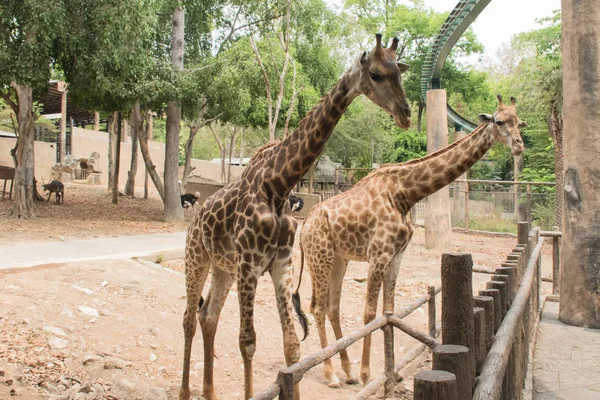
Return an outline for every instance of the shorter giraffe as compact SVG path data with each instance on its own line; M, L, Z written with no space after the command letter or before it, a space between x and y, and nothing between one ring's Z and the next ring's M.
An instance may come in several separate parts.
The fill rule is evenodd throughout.
M312 281L312 296L310 308L315 318L322 348L328 346L325 325L325 315L329 318L337 340L343 336L340 323L340 300L343 280L348 262L352 260L369 262L366 302L363 323L368 324L376 315L379 292L383 283L383 311L393 311L396 280L402 256L413 234L413 228L406 215L414 204L457 179L482 157L495 142L502 142L512 149L513 154L520 155L524 149L519 128L527 125L516 116L516 99L511 98L511 104L505 106L500 95L498 107L494 115L483 114L479 116L482 123L473 133L443 149L425 157L404 163L384 166L372 172L347 191L316 205L310 212L303 225L300 238L301 258L300 279L302 273L305 255ZM368 382L370 374L370 356L371 338L369 334L364 341L360 376L364 385ZM324 361L325 377L330 387L342 387L333 369L331 359ZM352 372L348 354L344 349L340 354L347 384L358 383ZM293 298L299 310L299 297L297 288Z

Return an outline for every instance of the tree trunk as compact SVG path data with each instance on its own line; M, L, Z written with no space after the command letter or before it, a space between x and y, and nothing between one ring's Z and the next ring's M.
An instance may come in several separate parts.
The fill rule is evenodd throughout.
M137 139L138 135L144 135L143 128L143 122L139 110L139 106L132 110L130 118L132 127L131 132L131 163L127 181L125 188L125 195L135 198L135 185L138 163L138 143Z
M417 132L420 133L421 133L422 127L422 117L424 108L422 102L419 102L418 114L417 125Z
M118 113L114 112L111 117L109 114L108 121L108 134L109 138L108 145L108 183L107 190L112 190L114 177L114 166L115 168L114 152L116 145L116 133L115 126L117 118L117 114Z
M146 135L142 134L138 136L139 143L142 156L145 163L146 168L160 196L162 201L164 202L164 187L159 175L156 170L156 166L152 163L148 142L148 137L151 135L149 131L152 127L152 123L148 122ZM136 104L137 111L139 113L139 104Z
M153 115L151 111L147 111L146 116L146 129L144 133L145 137L150 141L152 140L153 132ZM144 188L144 199L148 199L148 184L149 176L148 167L144 164L145 171Z
M116 146L115 153L114 176L113 180L112 195L112 204L118 204L119 184L120 157L121 146L122 126L122 112L118 112L117 123L117 135L115 145Z
M11 85L17 93L18 108L17 112L18 132L17 145L15 153L16 161L14 185L15 189L15 198L11 210L9 210L8 215L18 218L30 219L35 218L33 203L35 189L33 185L35 177L34 172L35 165L34 148L34 120L32 88L27 85L21 85L14 82Z
M191 166L191 161L193 154L193 142L196 135L199 129L199 124L195 124L190 127L190 133L185 145L185 159L184 170L182 180L182 187L185 192L185 189L191 173L195 168Z
M555 225L561 228L562 224L562 217L563 195L564 186L563 167L563 122L562 115L553 103L550 119L550 130L554 141L555 173L556 184L555 199Z
M183 221L183 210L180 199L180 187L178 181L178 171L181 113L181 108L174 99L167 103L166 134L164 178L164 217L165 221ZM172 49L171 60L175 70L183 70L184 42L184 11L182 7L176 7L173 13L172 20Z

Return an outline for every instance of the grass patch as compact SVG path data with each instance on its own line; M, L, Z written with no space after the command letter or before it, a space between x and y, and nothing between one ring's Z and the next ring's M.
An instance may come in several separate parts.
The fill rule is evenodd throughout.
M469 225L470 229L475 230L494 232L512 233L515 234L517 233L517 225L513 220L509 219L505 219L498 216L482 216L478 217L470 217Z

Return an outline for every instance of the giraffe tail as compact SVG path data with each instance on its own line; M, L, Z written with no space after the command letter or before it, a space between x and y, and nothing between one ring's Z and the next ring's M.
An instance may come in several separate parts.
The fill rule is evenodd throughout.
M308 335L308 323L306 315L302 309L301 304L299 292L304 265L304 253L302 248L302 244L300 242L301 259L301 263L299 275L299 279L297 287L295 291L292 295L292 302L295 310L298 316L298 319L304 333L304 338L303 336L302 341L304 341Z

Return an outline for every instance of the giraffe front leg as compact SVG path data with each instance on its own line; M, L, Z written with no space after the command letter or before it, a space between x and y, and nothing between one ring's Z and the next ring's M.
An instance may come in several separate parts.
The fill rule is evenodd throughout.
M204 354L204 367L202 397L208 400L218 400L214 388L214 346L215 336L221 311L227 298L229 291L234 280L234 276L224 271L217 267L212 267L212 280L211 288L205 302L198 313L198 317L203 334Z
M291 297L293 290L293 269L291 257L287 257L281 261L276 260L271 270L271 276L275 290L278 309L282 326L283 336L284 352L287 366L289 367L299 361L300 357L300 344L296 334L292 314L293 314ZM294 400L300 400L299 383L294 386Z
M395 306L394 302L395 294L395 290L397 278L399 271L403 254L403 252L398 252L394 257L385 272L383 284L383 312L394 312Z
M383 278L384 270L388 263L386 262L382 263L378 262L371 265L368 276L366 302L364 316L364 322L365 326L375 318L377 310L377 302ZM360 374L361 380L364 385L368 383L370 376L370 358L371 342L372 338L370 333L369 335L365 336L363 343L363 350L361 364L361 370Z
M255 274L252 265L248 264L242 264L238 278L237 284L240 309L240 322L239 345L244 364L244 375L245 399L251 398L253 394L253 373L252 362L256 347L256 334L253 321L254 311L254 304L258 279L259 275Z

